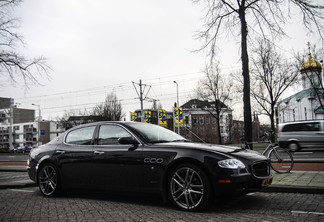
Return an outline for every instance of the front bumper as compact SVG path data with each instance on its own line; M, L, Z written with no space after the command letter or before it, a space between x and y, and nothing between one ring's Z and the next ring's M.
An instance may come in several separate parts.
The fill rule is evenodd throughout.
M235 170L223 169L219 171L215 175L213 179L214 187L214 192L216 196L225 195L236 195L260 190L267 186L271 185L273 177L269 161L259 161L254 163L247 168L239 170Z
M272 179L273 179L272 175L265 177L261 178L257 178L252 175L253 174L247 173L245 174L240 174L238 175L236 174L224 177L215 178L214 183L214 192L216 196L228 196L237 195L246 193L260 190L268 186L272 183Z

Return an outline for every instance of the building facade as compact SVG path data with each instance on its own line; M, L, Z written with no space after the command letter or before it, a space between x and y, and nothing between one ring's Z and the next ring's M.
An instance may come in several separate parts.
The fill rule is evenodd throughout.
M40 117L36 122L35 119L35 110L15 108L14 104L13 99L7 98L0 98L0 149L2 152L6 152L10 151L10 148L23 147L35 147L48 142L53 139L57 136L63 131L56 122L50 121L40 121ZM10 134L12 136L10 139Z
M193 99L182 105L183 125L180 129L181 135L186 137L193 141L199 142L204 141L208 143L212 143L217 144L219 140L218 135L218 127L216 117L215 102L202 101L197 99ZM221 140L223 144L230 143L232 139L231 136L231 130L233 122L232 115L232 110L223 103L219 106L221 107L220 124L220 128Z

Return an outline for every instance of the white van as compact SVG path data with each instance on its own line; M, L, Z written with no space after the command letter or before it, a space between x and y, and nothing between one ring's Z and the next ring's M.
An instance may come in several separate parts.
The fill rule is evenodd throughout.
M279 146L284 148L288 147L290 151L296 151L302 148L324 148L324 120L313 120L311 121L290 122L279 124L277 128L277 137Z

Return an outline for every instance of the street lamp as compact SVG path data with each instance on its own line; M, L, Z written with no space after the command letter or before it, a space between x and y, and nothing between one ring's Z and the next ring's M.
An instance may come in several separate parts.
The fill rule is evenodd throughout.
M178 83L176 81L172 81L176 84L177 90L177 103L178 117L178 133L180 136L180 128L179 127L180 117L179 113L180 115L179 108L179 104L178 89Z
M38 119L38 135L37 144L39 147L40 143L40 122L42 118L41 116L41 112L40 105L35 104L31 104L34 106L38 106L38 110L39 114Z

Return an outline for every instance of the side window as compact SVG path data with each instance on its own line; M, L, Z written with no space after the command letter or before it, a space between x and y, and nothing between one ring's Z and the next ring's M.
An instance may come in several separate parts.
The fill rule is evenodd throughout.
M290 124L286 125L283 129L283 132L291 132L308 131L318 131L320 130L320 126L319 122L314 122L316 123L304 123L294 124Z
M124 137L131 137L131 133L130 135L126 130L119 126L115 125L102 125L100 128L99 132L99 136L98 145L110 145L119 144L118 141L119 138Z
M94 131L96 126L92 126L90 127L86 127L78 129L75 130L70 132L67 136L65 141L69 144L84 145L91 145L91 143L93 136Z
M319 131L320 130L320 126L318 122L313 123L305 124L305 131Z

